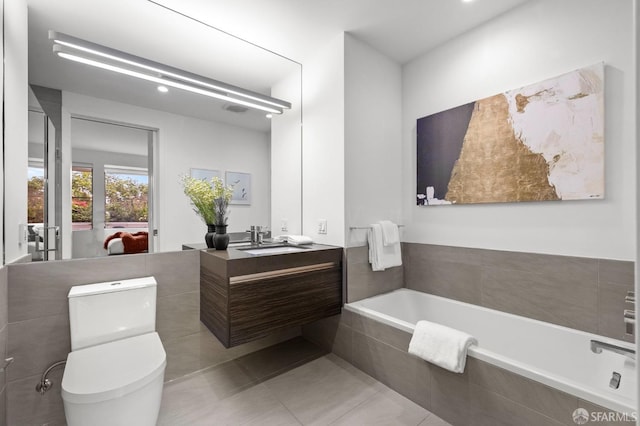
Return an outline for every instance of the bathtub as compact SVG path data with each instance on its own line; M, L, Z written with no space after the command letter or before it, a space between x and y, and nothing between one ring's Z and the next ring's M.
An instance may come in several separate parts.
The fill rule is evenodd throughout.
M633 349L633 344L536 320L407 289L400 289L392 292L345 305L345 309L411 333L418 320L426 320L464 331L476 337L478 344L470 347L469 352L470 356L612 410L629 413L636 413L636 361L626 356L606 351L596 354L591 351L589 342L593 339ZM609 383L614 371L621 374L619 389L610 388Z

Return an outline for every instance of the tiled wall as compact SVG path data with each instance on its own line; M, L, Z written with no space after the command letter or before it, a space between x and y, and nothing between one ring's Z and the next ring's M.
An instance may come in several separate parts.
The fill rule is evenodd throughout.
M7 284L8 280L7 267L0 267L0 362L4 360L7 356L8 326L8 304L7 300L8 286ZM6 425L6 397L7 393L6 389L7 377L5 371L1 371L0 374L0 425Z
M623 301L627 292L634 289L634 262L501 251L408 243L402 243L405 287L540 320L623 340L633 341L633 336L626 335L623 319L623 309L634 309Z
M55 385L43 397L34 391L45 369L56 361L66 359L70 346L67 294L70 286L153 275L158 282L157 299L157 329L167 353L167 367L164 380L171 380L184 375L234 358L299 334L299 330L290 330L263 340L226 350L199 321L199 250L177 252L120 256L104 258L10 265L3 270L5 275L0 275L0 291L8 291L8 305L8 326L0 329L0 338L8 332L8 355L16 358L8 371L7 397L8 425L41 424L57 425L65 422L60 390L63 368L54 369L49 376Z
M409 354L407 350L412 335L408 333L343 309L342 315L319 321L303 328L303 336L332 351L363 371L455 426L482 425L490 426L501 425L561 426L575 424L572 419L572 412L580 406L590 411L610 412L610 410L600 407L576 397L494 366L469 356L464 374L451 373Z
M403 266L395 267L382 271L373 272L369 263L367 246L351 247L346 250L346 271L347 279L346 298L347 302L354 302L369 297L403 287Z
M623 309L635 309L631 305L625 304L624 299L628 291L634 291L634 262L625 261L491 250L411 243L402 243L403 266L380 272L373 272L368 261L368 247L352 247L347 250L347 301L351 302L404 287L594 333L622 340L633 341L634 337L626 334L623 319Z

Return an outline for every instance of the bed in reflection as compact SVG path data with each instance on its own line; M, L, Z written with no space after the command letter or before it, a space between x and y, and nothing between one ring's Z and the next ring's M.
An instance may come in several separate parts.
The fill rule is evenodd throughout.
M148 232L142 231L131 233L123 231L119 231L110 235L105 239L103 247L107 252L108 255L144 253L148 251Z

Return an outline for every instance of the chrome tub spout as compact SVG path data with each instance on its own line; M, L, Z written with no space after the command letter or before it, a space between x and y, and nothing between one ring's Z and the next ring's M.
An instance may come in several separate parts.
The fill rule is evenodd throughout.
M591 351L598 354L604 350L627 356L634 359L636 354L635 350L620 346L596 340L591 340L590 343Z

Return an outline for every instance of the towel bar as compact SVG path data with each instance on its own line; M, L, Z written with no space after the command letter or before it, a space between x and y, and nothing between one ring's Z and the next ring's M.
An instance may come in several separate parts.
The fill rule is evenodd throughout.
M370 226L350 226L349 228L350 230L361 229L369 229L372 227ZM398 225L399 229L401 227L404 227L404 225Z

